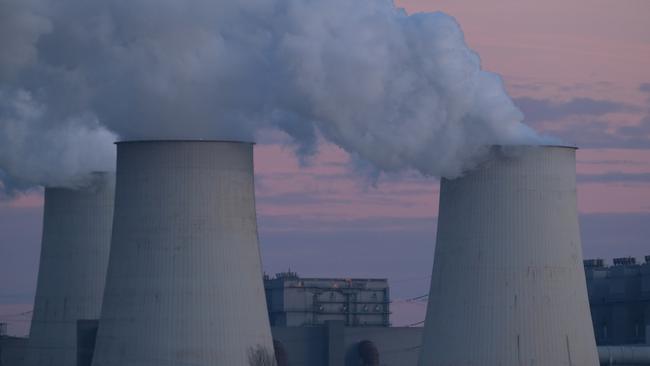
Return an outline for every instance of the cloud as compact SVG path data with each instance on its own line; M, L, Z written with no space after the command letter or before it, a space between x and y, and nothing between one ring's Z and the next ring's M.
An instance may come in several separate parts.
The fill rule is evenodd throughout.
M514 100L516 105L520 108L526 117L525 119L527 123L534 125L540 122L561 120L573 116L604 116L611 113L628 112L637 112L640 110L638 107L623 103L607 100L594 99L585 97L574 98L564 102L553 101L548 99L537 99L526 97L521 97Z
M639 137L643 136L650 137L650 114L641 119L638 125L632 126L628 126L620 127L618 130L619 133L631 138L635 137Z
M634 105L615 101L582 97L574 98L563 102L525 97L515 99L515 103L526 114L526 122L534 126L547 128L560 138L569 143L587 148L650 148L650 115L643 115L644 109ZM640 115L639 124L632 126L619 126L611 115L616 113L626 113Z
M650 149L650 137L629 133L636 128L644 129L646 127L618 127L606 120L592 120L594 121L572 123L564 122L562 126L554 130L555 133L566 141L574 142L578 147L587 148L613 148L636 149Z
M640 84L639 90L646 93L650 93L650 83L644 83Z
M38 0L2 0L0 3L0 45L2 45L2 52L0 52L0 82L11 78L22 69L36 61L38 50L35 42L43 35L51 30L51 22L44 16L38 12L34 12L33 9L42 7L44 1Z
M579 183L585 183L596 182L600 183L611 182L631 182L650 183L650 173L633 173L611 172L600 174L578 174L577 178Z
M88 173L94 171L109 171L114 169L114 147L112 143L117 138L114 134L104 128L92 114L81 114L53 122L47 106L36 101L31 93L23 90L8 90L0 87L0 181L1 195L31 188L35 182L52 186L67 186L72 187L85 185L89 178Z

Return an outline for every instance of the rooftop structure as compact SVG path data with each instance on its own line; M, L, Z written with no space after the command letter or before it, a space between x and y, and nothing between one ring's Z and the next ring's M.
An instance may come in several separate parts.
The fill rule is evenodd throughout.
M328 321L340 321L345 325L350 327L359 326L389 326L390 304L388 281L383 279L300 278L296 273L287 272L278 274L273 278L265 277L265 287L271 326L284 327L324 325Z
M650 256L647 256L644 264L637 264L636 259L631 257L614 259L614 266L607 266L603 259L585 260L585 269L589 299L597 345L650 344ZM600 266L592 266L592 262L599 262Z

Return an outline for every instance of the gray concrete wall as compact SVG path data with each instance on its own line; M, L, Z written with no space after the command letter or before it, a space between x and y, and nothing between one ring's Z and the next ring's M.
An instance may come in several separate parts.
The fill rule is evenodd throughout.
M347 327L345 331L344 339L346 354L345 366L357 366L361 365L361 360L358 349L358 344L366 339L374 343L379 351L380 366L416 366L420 348L423 328L419 327L415 328L351 327Z
M342 338L340 334L334 341L327 338L333 333L325 327L294 327L290 328L280 327L272 328L274 340L279 341L288 356L289 362L288 366L362 366L359 351L359 344L363 341L370 341L378 348L380 366L416 366L423 328L350 327L344 328ZM620 366L633 365L638 366L650 364L647 360L650 348L632 347L599 347L600 363L603 366L615 365ZM27 350L27 338L1 338L0 343L0 366L23 366L21 361ZM96 323L89 322L80 327L80 344L89 344L94 339L93 328L96 332ZM344 361L335 362L329 353L332 351L340 353L342 349L344 353ZM87 358L85 363L80 363L79 366L90 366ZM631 359L635 359L640 361L630 363ZM473 346L468 342L468 349Z
M648 333L647 329L650 324L650 263L641 265L631 265L590 268L586 268L587 287L588 287L590 306L597 344L602 345L612 345L643 344L648 342Z
M105 293L93 361L93 366L163 366L196 365L235 366L247 364L250 352L260 348L272 353L273 348L263 284L256 218L253 170L253 145L248 143L209 141L146 141L118 143L114 223Z
M286 328L280 327L272 329L274 339L280 341L287 352L289 360L289 366L363 366L359 352L359 344L363 341L371 341L376 347L379 352L379 366L417 366L422 336L423 328L350 327L342 328L334 322L325 327L298 327ZM600 361L600 366L646 366L650 365L650 348L642 347L624 346L626 347L599 347ZM466 345L468 353L479 346L469 341ZM340 359L342 350L344 354L344 360Z
M440 206L433 269L420 366L445 365L555 365L592 366L598 364L598 359L587 295L577 210L575 152L572 148L544 146L540 147L508 147L494 150L494 158L459 178L441 180Z
M361 360L358 347L361 341L372 341L379 349L380 366L413 366L417 365L417 360L422 332L422 328L355 327L343 327L342 322L329 322L327 326L309 327L273 327L272 332L275 340L281 342L287 352L290 366L361 366Z
M272 327L273 338L281 343L287 352L289 361L289 366L327 366L328 358L328 353L327 330L325 327L294 327L290 328L282 327Z
M38 278L32 322L31 321L29 352L26 359L26 366L76 366L76 323L78 319L98 318L100 313L108 263L113 213L115 175L99 173L94 176L94 185L81 189L45 188L43 235Z
M24 366L24 358L27 354L28 344L28 338L0 337L0 366Z

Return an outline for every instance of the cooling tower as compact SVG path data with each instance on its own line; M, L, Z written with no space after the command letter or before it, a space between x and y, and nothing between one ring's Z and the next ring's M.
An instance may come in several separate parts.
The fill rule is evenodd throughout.
M26 366L76 366L76 336L77 320L82 319L97 318L100 314L109 252L113 211L114 185L114 174L96 173L90 186L82 189L45 188L45 197L42 245L36 295L26 362Z
M454 366L463 365L486 366L598 366L598 360L586 290L576 203L575 149L566 147L521 147L493 148L493 159L460 178L441 181L439 221L429 301L419 366Z
M261 351L274 355L263 283L256 220L253 171L253 145L249 143L209 141L136 141L118 143L116 197L112 244L103 306L93 362L93 366L231 366L249 366L249 357L257 357Z

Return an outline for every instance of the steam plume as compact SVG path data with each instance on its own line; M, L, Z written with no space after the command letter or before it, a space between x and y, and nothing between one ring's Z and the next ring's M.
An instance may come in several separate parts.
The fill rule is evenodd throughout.
M499 76L481 70L479 56L467 47L460 27L453 18L442 13L407 14L388 0L186 0L0 0L0 41L11 50L0 55L0 167L10 179L27 184L68 184L84 173L111 165L114 138L213 138L254 139L259 129L279 128L295 139L299 152L313 152L318 134L383 171L414 169L426 175L455 176L481 159L488 145L545 142L521 122L523 117L506 93Z

